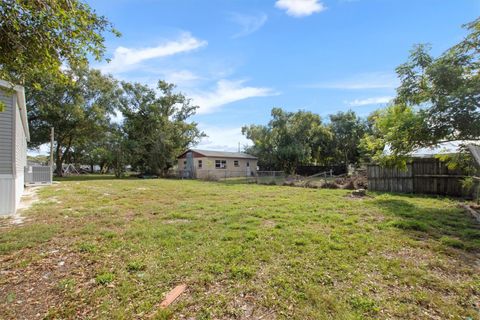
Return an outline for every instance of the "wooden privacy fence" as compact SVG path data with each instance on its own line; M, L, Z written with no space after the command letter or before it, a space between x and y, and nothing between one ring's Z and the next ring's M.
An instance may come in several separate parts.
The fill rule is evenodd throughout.
M450 170L446 164L435 158L417 158L407 165L406 171L396 168L388 168L377 165L368 165L367 169L368 183L369 190L376 191L396 192L405 193L433 194L463 197L474 197L475 187L470 190L464 190L462 184L462 180L465 176L463 172L458 169Z

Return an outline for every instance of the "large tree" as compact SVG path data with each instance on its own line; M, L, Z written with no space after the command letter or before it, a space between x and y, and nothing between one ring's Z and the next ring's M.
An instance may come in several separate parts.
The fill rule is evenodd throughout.
M311 112L304 111L292 112L286 112L279 108L273 108L271 113L272 118L267 126L250 125L242 127L242 133L255 144L248 151L259 157L259 165L265 168L270 169L285 170L286 172L293 173L297 166L308 164L322 164L325 160L328 147L331 143L332 135L329 129L323 124L320 116Z
M342 162L345 164L352 164L358 162L361 154L360 145L361 140L368 128L366 122L356 115L354 111L350 110L346 112L340 112L330 115L330 124L329 126L333 134L333 142L336 155L335 158L338 162Z
M175 85L159 80L158 85L159 96L154 88L139 84L123 83L124 95L122 101L122 112L125 118L123 125L131 158L131 163L133 167L147 173L162 175L175 165L177 156L188 147L195 144L204 134L197 129L197 124L188 119L195 114L197 106L193 106L188 98L182 94L174 92Z
M62 164L71 157L76 147L80 147L101 139L108 130L110 122L110 116L120 106L119 101L121 90L116 80L109 76L102 75L99 71L84 67L67 70L63 74L69 81L64 81L51 74L40 75L36 80L40 83L41 89L34 85L27 87L27 106L29 122L32 133L30 147L36 147L49 141L50 130L52 126L55 130L55 158L57 174L62 175Z
M432 57L429 53L429 47L425 45L418 45L412 50L408 61L397 68L397 73L401 81L394 104L385 110L378 112L373 116L374 121L374 133L365 139L364 144L368 146L377 160L393 164L404 164L409 153L419 147L430 146L443 142L461 140L480 140L480 18L470 23L465 25L469 33L463 40L436 58ZM389 152L384 154L384 148L388 148Z
M22 84L29 81L34 83L38 86L41 82L36 80L38 74L52 74L58 77L63 75L61 71L62 64L74 66L87 63L87 57L92 56L96 59L101 59L105 51L103 33L110 32L119 35L106 18L98 14L84 2L79 0L37 0L33 1L21 0L1 0L0 5L0 78Z

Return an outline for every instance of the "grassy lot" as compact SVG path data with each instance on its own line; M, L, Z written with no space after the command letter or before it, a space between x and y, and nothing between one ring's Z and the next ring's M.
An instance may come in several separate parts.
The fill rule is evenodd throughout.
M133 318L262 319L480 319L480 227L450 199L381 194L359 199L348 197L349 191L175 180L118 180L108 179L71 179L40 190L40 201L26 212L27 220L23 226L9 226L6 221L0 222L0 319L68 318L129 319ZM157 307L167 292L180 283L188 284L188 290L165 311Z

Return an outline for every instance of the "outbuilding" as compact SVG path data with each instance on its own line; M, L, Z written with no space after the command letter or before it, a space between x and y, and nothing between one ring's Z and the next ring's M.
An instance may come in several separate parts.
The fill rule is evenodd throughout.
M189 149L178 156L178 167L180 176L186 178L211 179L217 179L235 177L248 177L256 175L257 171L257 158L246 153L204 150L194 149Z
M24 88L22 86L14 85L0 79L0 215L5 215L14 214L19 203L24 190L24 169L27 164L27 143L30 139L26 108Z

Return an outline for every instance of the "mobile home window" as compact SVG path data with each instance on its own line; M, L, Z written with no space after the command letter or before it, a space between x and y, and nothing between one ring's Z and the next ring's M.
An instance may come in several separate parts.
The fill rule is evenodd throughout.
M239 161L238 160L234 160L234 165L235 167L239 167Z
M215 160L215 168L220 169L226 169L226 160Z
M202 168L203 162L202 164L202 160L198 160L198 168Z

